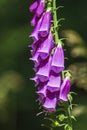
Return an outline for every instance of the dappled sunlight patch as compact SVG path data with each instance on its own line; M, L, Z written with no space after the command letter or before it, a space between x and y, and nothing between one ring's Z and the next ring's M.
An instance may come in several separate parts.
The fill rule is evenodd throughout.
M87 114L87 106L83 105L80 105L78 106L74 108L73 107L72 114L77 117L84 114Z
M0 109L2 107L3 108L5 102L7 102L8 98L8 93L11 91L16 92L20 90L21 89L22 89L24 82L24 80L22 76L18 73L14 71L6 71L8 72L4 72L0 77Z

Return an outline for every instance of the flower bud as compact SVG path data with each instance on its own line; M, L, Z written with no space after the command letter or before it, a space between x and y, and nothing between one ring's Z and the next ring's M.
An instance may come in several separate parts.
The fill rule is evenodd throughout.
M31 12L35 12L35 10L36 10L38 6L38 2L36 1L34 2L30 5L29 9Z
M67 98L67 97L70 90L70 79L67 77L66 77L63 82L60 88L59 100L62 102L65 101L69 100Z

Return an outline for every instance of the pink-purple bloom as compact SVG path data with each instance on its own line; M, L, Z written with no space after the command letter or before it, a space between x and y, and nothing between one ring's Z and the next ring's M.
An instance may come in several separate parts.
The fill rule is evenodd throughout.
M52 34L50 32L48 36L43 42L42 42L40 46L38 51L41 58L42 59L44 60L45 59L49 56L53 47L54 47L53 42Z
M55 98L51 98L53 99L46 97L46 99L43 105L43 106L48 112L52 112L55 111L57 102L57 99Z
M37 0L33 2L33 4L29 7L30 11L34 13L34 15L31 21L31 25L34 26L34 29L30 36L33 40L33 42L30 46L31 48L31 52L32 58L31 56L30 60L34 61L34 70L36 74L35 74L34 78L31 78L31 80L35 81L35 83L38 87L37 92L38 96L38 100L43 107L49 112L51 112L55 111L58 103L60 102L64 102L68 100L67 97L70 90L70 80L68 76L63 80L62 79L62 72L64 69L64 51L60 39L58 45L54 45L54 38L51 29L51 19L52 21L51 11L47 9L48 10L44 11L45 5L45 1L43 0Z
M53 73L49 76L49 80L47 84L47 87L50 92L55 92L60 90L61 80L61 76L62 75Z
M46 93L46 98L43 104L43 106L48 112L52 112L56 110L57 102L58 104L59 91L54 92L50 92L48 89Z
M42 21L41 25L39 29L39 36L42 37L46 37L48 34L50 30L51 24L51 12L50 11L46 11L43 15L42 17Z
M38 5L38 1L37 0L31 4L29 8L29 9L31 12L35 12L36 8L37 10Z
M55 49L52 61L51 68L55 73L59 73L64 70L64 52L61 44L59 43L57 47Z
M36 14L39 18L41 16L44 11L45 3L45 1L43 0L39 0L38 5L38 7L36 11Z
M31 21L31 25L34 26L37 24L38 18L36 15L35 13Z
M70 78L68 77L66 77L61 85L60 90L60 92L59 97L60 101L65 102L63 101L67 101L68 97L68 94L70 90Z
M42 16L37 22L37 23L33 31L30 36L34 41L35 42L39 40L38 33L39 30L42 22Z
M47 86L45 85L41 85L39 88L39 90L37 92L40 98L41 97L46 98L47 88Z
M51 65L52 57L51 56L44 62L42 62L42 64L39 68L38 72L36 74L39 78L41 82L44 82L49 80L50 71L51 67L50 69Z
M39 53L37 52L32 56L33 57L29 59L33 61L37 63L38 63L38 61Z

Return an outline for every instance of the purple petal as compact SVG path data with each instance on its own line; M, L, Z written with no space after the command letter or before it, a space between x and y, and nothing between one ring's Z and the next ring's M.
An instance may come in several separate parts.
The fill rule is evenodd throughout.
M37 52L33 55L33 57L29 59L38 63L38 61L39 53Z
M35 13L31 21L31 25L34 26L37 24L38 19L36 15Z
M54 53L53 56L51 67L51 68L55 73L59 73L64 70L64 52L62 47L61 44L58 44L57 48L56 48Z
M63 82L61 86L60 91L59 97L60 101L67 101L67 99L68 101L67 96L70 90L70 79L67 77L66 77Z
M47 87L46 85L41 85L43 86L40 86L38 91L37 92L39 96L42 95L45 97L46 97L46 93Z
M48 80L49 79L50 69L52 57L50 55L49 59L46 60L46 64L45 62L42 63L42 67L41 65L36 75L38 75L39 78L41 82L44 82Z
M40 0L39 3L38 7L36 11L37 16L40 17L42 14L44 10L45 5L45 1L44 0Z
M55 74L51 74L49 78L48 85L47 83L47 88L50 92L54 92L59 91L61 83L61 75Z
M42 20L42 16L37 23L34 29L34 30L30 36L34 41L35 42L39 40L38 35L38 31L40 27Z
M42 61L40 57L38 55L38 59L39 60L35 61L35 65L34 66L37 72L37 70L38 70L40 65Z
M42 37L46 37L48 34L50 30L51 22L51 15L50 11L48 11L44 13L43 16L42 22L39 30L39 36Z
M43 104L45 100L45 97L44 96L40 94L38 100L41 104Z
M40 55L41 59L43 59L43 60L47 58L50 54L52 50L53 46L53 42L51 41L53 41L52 34L50 32L48 36L43 42L42 44L41 42L41 46L40 46L38 51Z
M30 5L29 9L31 12L35 12L35 10L36 10L38 6L38 2L36 1Z
M52 112L55 111L57 102L57 99L55 98L51 99L47 97L46 98L46 99L43 105L43 106L48 112Z
M41 43L41 41L39 40L37 41L32 43L31 46L31 47L35 53L37 50L38 50Z

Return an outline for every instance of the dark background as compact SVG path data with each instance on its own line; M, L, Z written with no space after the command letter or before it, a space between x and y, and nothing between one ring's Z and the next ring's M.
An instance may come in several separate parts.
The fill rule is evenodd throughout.
M37 99L36 95L35 93L36 89L33 82L28 79L31 77L33 77L34 73L32 67L33 69L33 64L30 60L29 62L30 54L30 48L28 48L28 45L31 44L31 39L27 36L31 33L33 29L30 24L30 21L33 15L33 14L29 12L28 8L29 6L32 2L32 0L0 0L0 130L30 130L39 129L44 130L48 128L41 127L40 124L43 123L42 116L36 117L36 115L40 110L38 109L38 105L35 100ZM70 67L71 70L73 70L73 75L74 77L72 81L73 84L72 87L73 90L79 94L76 96L74 96L74 100L73 102L78 104L78 107L74 108L73 113L73 114L77 116L77 122L75 122L74 126L74 130L87 130L87 74L87 0L57 0L57 5L62 5L65 7L59 11L58 17L64 17L66 20L60 24L62 24L62 27L60 29L60 34L61 36L70 37L68 38L70 39L65 41L65 46L67 50L66 54L69 58L68 62L66 60L66 65Z

